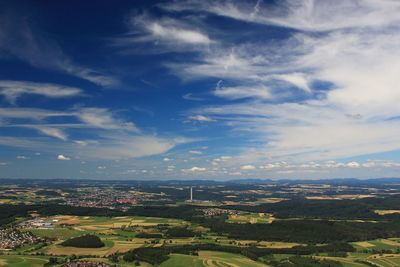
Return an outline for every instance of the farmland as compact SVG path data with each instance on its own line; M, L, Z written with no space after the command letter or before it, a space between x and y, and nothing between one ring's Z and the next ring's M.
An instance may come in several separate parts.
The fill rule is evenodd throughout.
M274 266L333 266L364 267L373 264L380 266L397 266L400 256L400 231L397 208L400 204L400 196L393 195L394 185L388 196L384 187L371 190L371 186L344 186L297 184L219 185L206 183L192 192L198 199L194 201L185 200L189 186L172 183L167 186L141 184L142 187L128 185L118 188L107 183L81 186L73 184L65 191L56 185L50 189L36 181L35 185L13 185L8 189L2 188L6 199L13 200L0 205L0 219L4 229L3 241L5 246L15 245L1 251L0 266L40 266L45 265L59 267L69 261L102 262L107 265L116 264L121 267L136 266ZM78 237L85 243L85 236L93 236L101 245L94 247L67 241Z
M194 256L178 254L172 254L170 258L159 266L162 267L183 267L190 266L203 267L226 266L232 266L255 267L260 267L266 265L251 260L245 257L234 254L229 253L206 251L199 251L198 256Z

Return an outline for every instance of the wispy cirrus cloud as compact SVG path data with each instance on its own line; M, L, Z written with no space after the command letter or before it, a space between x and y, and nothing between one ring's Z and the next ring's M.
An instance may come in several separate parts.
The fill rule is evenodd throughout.
M83 79L102 86L109 87L118 84L118 80L111 75L106 74L102 71L93 68L82 66L76 63L69 57L65 53L56 41L46 36L39 30L34 27L29 21L27 17L11 13L7 13L7 9L0 13L0 23L2 26L0 29L0 56L15 58L29 64L34 67L49 70L61 72Z
M298 161L332 159L358 156L400 149L397 133L400 129L399 90L400 79L395 70L399 69L400 55L398 47L400 33L397 14L400 4L394 1L370 1L282 1L271 9L259 1L251 4L234 1L213 1L207 2L187 1L180 6L174 3L163 6L168 10L176 12L184 10L199 10L217 15L260 24L296 29L288 32L287 37L271 41L267 39L235 44L226 43L217 48L204 51L192 62L165 64L177 75L186 80L213 78L225 80L212 93L217 96L233 102L193 109L193 114L216 117L237 131L245 131L258 141L257 150L258 158L250 160L269 160L273 158Z
M215 122L216 120L210 117L202 115L192 115L194 116L189 116L188 119L192 121L205 122Z
M355 1L339 0L334 2L327 0L287 0L271 3L264 2L259 0L242 2L229 0L225 1L214 1L210 0L202 1L188 0L186 1L174 1L159 5L160 7L170 11L180 12L181 11L192 11L197 12L201 11L242 21L267 25L273 25L301 30L314 31L326 31L364 27L385 27L399 22L398 13L400 9L400 5L397 1L387 0L367 0Z
M56 148L58 154L61 150L64 154L73 155L82 158L107 160L132 158L148 156L164 153L177 145L190 142L189 139L177 137L159 137L153 134L146 134L141 131L131 122L126 121L120 118L107 109L101 108L87 108L71 109L63 112L41 109L8 108L6 109L0 109L0 119L4 118L7 122L0 125L0 127L15 128L24 128L36 130L40 135L30 135L29 139L4 136L0 136L0 145L15 147L38 151L44 151L48 153L54 153ZM81 135L76 138L76 131L82 134L89 135L89 137L82 139ZM54 123L51 119L62 119L66 122L62 123ZM53 139L45 138L52 137Z
M83 91L78 88L66 86L55 84L43 83L39 83L24 81L18 81L0 80L0 95L3 95L9 102L13 103L20 97L24 95L37 95L44 96L50 98L61 98L81 96L83 95Z
M124 48L128 52L135 52L136 47L141 44L152 44L153 50L148 45L145 50L140 49L140 53L146 52L161 53L173 51L200 50L207 49L207 47L215 42L200 27L196 27L195 23L187 22L173 18L167 17L155 18L146 13L142 14L134 13L129 18L128 28L129 32L123 36L115 39L114 44Z

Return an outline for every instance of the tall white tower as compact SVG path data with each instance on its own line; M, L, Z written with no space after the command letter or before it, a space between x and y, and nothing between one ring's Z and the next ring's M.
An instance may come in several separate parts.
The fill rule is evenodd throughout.
M190 187L190 201L193 202L193 187Z

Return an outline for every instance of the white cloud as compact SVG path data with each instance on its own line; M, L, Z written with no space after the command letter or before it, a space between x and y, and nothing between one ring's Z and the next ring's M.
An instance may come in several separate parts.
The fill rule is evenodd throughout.
M78 77L99 85L106 86L111 86L119 83L114 77L104 74L100 71L94 69L81 66L73 62L62 50L56 41L49 39L42 34L41 31L33 28L33 24L29 22L26 16L15 16L12 14L0 14L0 23L2 26L0 29L0 52L6 55L23 61L35 67L61 72Z
M29 157L23 156L16 156L16 159L22 160L29 159Z
M257 168L255 166L251 165L244 165L239 168L242 170L254 170Z
M223 87L219 87L212 93L215 95L219 97L233 100L245 98L269 99L273 98L269 88L261 84L262 85L250 86L245 86Z
M57 156L57 159L60 160L65 161L69 161L70 159L70 158L61 154Z
M215 42L199 27L196 27L196 22L188 18L179 20L165 17L159 18L152 17L147 14L137 15L139 14L132 14L129 25L128 26L130 31L126 35L125 37L117 38L115 41L115 45L124 48L129 53L143 53L144 50L147 53L162 53L170 51L203 50ZM146 44L146 50L136 48L141 44ZM151 46L148 45L150 42Z
M120 118L107 109L101 108L77 108L61 112L52 110L15 108L0 108L0 119L6 119L0 127L14 128L18 127L34 129L46 136L54 137L64 142L60 143L55 140L40 139L35 136L31 137L27 140L20 138L12 138L0 136L0 145L45 151L54 153L55 148L62 148L65 153L91 159L113 159L134 158L155 155L164 153L179 144L190 142L191 140L179 137L173 138L165 138L143 133L137 129L133 123L124 120ZM68 135L69 130L70 132L89 133L91 137L84 140L69 140ZM67 122L62 124L51 122L53 117L58 117Z
M97 144L93 144L83 147L81 146L72 148L75 152L83 157L93 159L103 159L107 160L114 159L123 159L143 157L162 154L179 144L187 142L189 141L181 138L171 139L142 135L132 136L128 134L120 133L115 134L111 134L100 136Z
M190 44L210 44L211 40L204 34L194 30L181 28L182 27L178 26L172 25L176 23L151 22L147 22L146 28L155 39L162 39L170 41L178 41Z
M175 171L176 167L177 166L172 165L168 165L170 166L167 166L167 171L171 172L174 171Z
M39 126L32 126L32 128L34 128L41 132L42 133L48 136L51 136L59 139L65 141L69 138L67 136L62 130L55 128L48 127L37 125Z
M192 150L190 150L189 153L192 154L197 155L201 155L204 153L202 151Z
M29 82L23 81L16 81L0 80L0 95L3 95L9 102L14 103L16 99L23 95L39 95L51 98L60 98L71 97L75 96L82 95L82 91L80 89L56 84L40 83Z
M197 167L195 166L189 169L184 169L181 171L186 172L194 172L192 173L201 172L205 172L207 169L203 167Z
M163 161L169 162L167 161L172 161L173 159L166 157L162 159L164 160Z
M100 108L80 108L74 115L76 116L83 122L90 126L105 129L122 129L137 132L139 131L132 122L126 122L115 117L108 109Z
M347 167L354 168L359 168L360 166L361 165L357 162L353 162L355 161L351 162L350 162L346 164Z
M258 1L255 3L248 1L214 1L210 0L200 1L189 0L187 1L174 1L160 6L166 9L175 11L190 10L198 11L201 10L218 15L244 21L270 25L274 25L302 30L313 31L325 31L345 29L350 29L360 27L384 27L399 22L398 13L400 9L400 5L397 1L387 0L338 0L333 2L328 0L284 0L271 4Z
M193 121L208 122L213 122L217 121L215 120L210 117L202 115L192 115L194 116L189 116L188 119Z
M311 90L309 87L308 83L309 83L307 78L305 74L303 73L291 73L287 74L276 74L271 76L271 79L275 79L288 82L297 87L307 92L311 92Z
M232 159L232 157L230 156L221 156L212 160L211 164L215 166L223 163L228 161Z
M187 100L196 101L202 101L206 99L196 96L195 96L191 93L189 93L184 95L183 94L182 98Z
M228 46L203 52L198 61L181 64L172 63L167 65L183 79L213 78L224 79L224 83L235 85L223 87L219 84L214 93L228 100L242 100L231 103L195 109L193 113L217 118L236 131L245 131L251 140L256 140L258 144L256 149L258 157L253 160L265 160L271 157L278 160L300 161L337 159L383 152L400 149L400 138L396 133L400 131L400 105L400 77L396 71L400 66L400 53L397 45L400 40L400 31L397 23L400 19L397 15L400 4L394 1L370 1L340 1L334 4L328 1L283 1L276 10L268 9L263 3L257 7L259 11L250 16L254 11L254 5L247 6L232 2L210 2L198 4L188 1L181 7L169 4L166 9L189 9L196 7L212 13L260 23L296 28L302 30L291 33L291 38L271 42L267 41L249 44L245 43L239 44L232 50ZM313 83L322 83L325 88L316 87ZM291 97L287 97L302 94L300 98ZM319 34L309 33L320 30ZM253 147L246 149L254 151Z

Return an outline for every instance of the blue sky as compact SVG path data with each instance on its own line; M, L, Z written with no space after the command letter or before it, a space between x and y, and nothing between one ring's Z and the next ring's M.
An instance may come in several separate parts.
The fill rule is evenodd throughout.
M400 89L400 48L400 3L392 0L360 0L316 1L310 0L266 1L95 1L17 1L0 1L0 178L197 179L281 178L398 177L400 166Z

